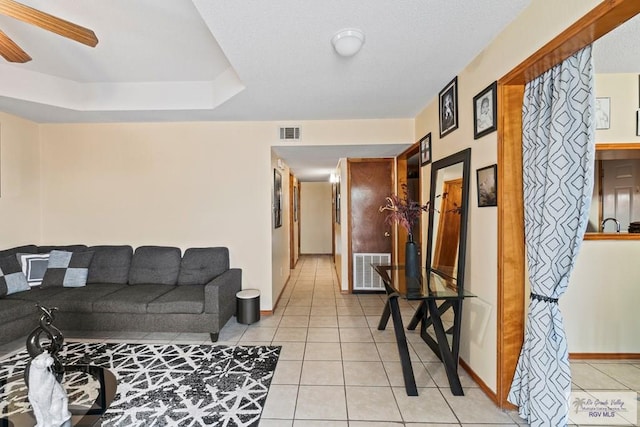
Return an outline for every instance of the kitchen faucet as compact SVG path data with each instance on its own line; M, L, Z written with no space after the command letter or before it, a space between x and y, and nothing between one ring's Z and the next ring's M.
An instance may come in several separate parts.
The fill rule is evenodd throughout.
M616 218L610 217L605 219L604 219L601 224L602 232L604 232L605 225L609 220L614 221L616 224L616 232L619 233L620 233L620 223Z

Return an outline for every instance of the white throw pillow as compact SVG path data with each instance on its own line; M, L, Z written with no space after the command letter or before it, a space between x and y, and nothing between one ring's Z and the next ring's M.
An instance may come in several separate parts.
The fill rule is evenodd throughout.
M49 253L43 254L34 254L18 253L16 256L29 285L32 287L39 286L41 283L48 266L49 257Z

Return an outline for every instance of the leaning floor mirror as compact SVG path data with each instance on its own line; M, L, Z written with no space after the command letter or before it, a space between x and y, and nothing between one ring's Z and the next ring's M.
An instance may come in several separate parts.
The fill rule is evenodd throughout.
M464 289L464 279L467 230L470 171L470 160L471 148L464 150L432 163L431 178L429 220L426 261L427 278L435 277L449 288L456 291L462 296Z

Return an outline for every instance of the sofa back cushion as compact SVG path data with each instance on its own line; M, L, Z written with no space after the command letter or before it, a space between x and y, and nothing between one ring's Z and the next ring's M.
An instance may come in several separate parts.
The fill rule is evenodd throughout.
M181 255L180 249L175 247L147 246L141 246L136 249L133 256L129 274L128 283L132 285L143 284L158 284L175 285L180 271Z
M229 269L229 255L228 248L224 247L213 247L209 248L190 248L186 250L182 259L177 285L202 285L207 283L212 279L223 273Z
M133 255L133 248L128 245L100 245L98 246L92 246L88 249L93 251L94 255L90 265L88 273L87 284L97 283L128 284L129 272Z
M72 245L68 245L58 246L54 245L44 246L38 246L37 252L41 254L50 252L54 250L73 252L79 251L83 251L87 249L87 246L83 244L76 244Z
M33 245L23 245L25 246L21 246L3 250L0 251L0 258L3 258L10 255L15 255L19 253L29 253L34 254L38 253L37 248L37 246Z

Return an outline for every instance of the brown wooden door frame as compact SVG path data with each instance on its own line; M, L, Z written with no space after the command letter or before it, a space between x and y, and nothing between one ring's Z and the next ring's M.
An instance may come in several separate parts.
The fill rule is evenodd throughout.
M298 260L296 258L296 252L299 259L300 255L300 182L294 177L292 173L289 173L289 213L290 211L289 220L289 268L293 270L295 267ZM298 215L297 222L294 213L295 196L298 197L297 203ZM297 195L294 190L294 186L298 188ZM296 238L296 230L298 233L298 241Z
M396 194L402 194L402 184L407 184L408 163L409 157L420 155L420 142L416 142L396 157L396 176L397 176L395 188ZM391 253L397 255L397 259L402 260L405 258L405 245L409 236L404 227L399 227L395 226L395 237L391 242ZM399 277L397 271L393 273L397 276L394 279L397 284L400 291L405 290L404 277ZM422 198L422 166L420 169L420 178L417 185L420 185L420 205L427 203ZM416 237L420 243L424 240L422 237L424 228L424 218L420 223L420 232Z
M331 253L334 266L335 267L336 246L335 242L336 236L336 183L332 183L331 187L332 189L332 194L331 201L332 199L331 216L331 225L332 223L331 229L332 233L331 237L332 241L332 251Z
M524 337L525 292L525 273L524 222L522 163L522 125L521 112L525 84L620 25L640 12L640 0L608 0L601 3L571 26L520 64L498 81L498 201L498 283L497 402L502 407L512 407L507 401L507 397Z

